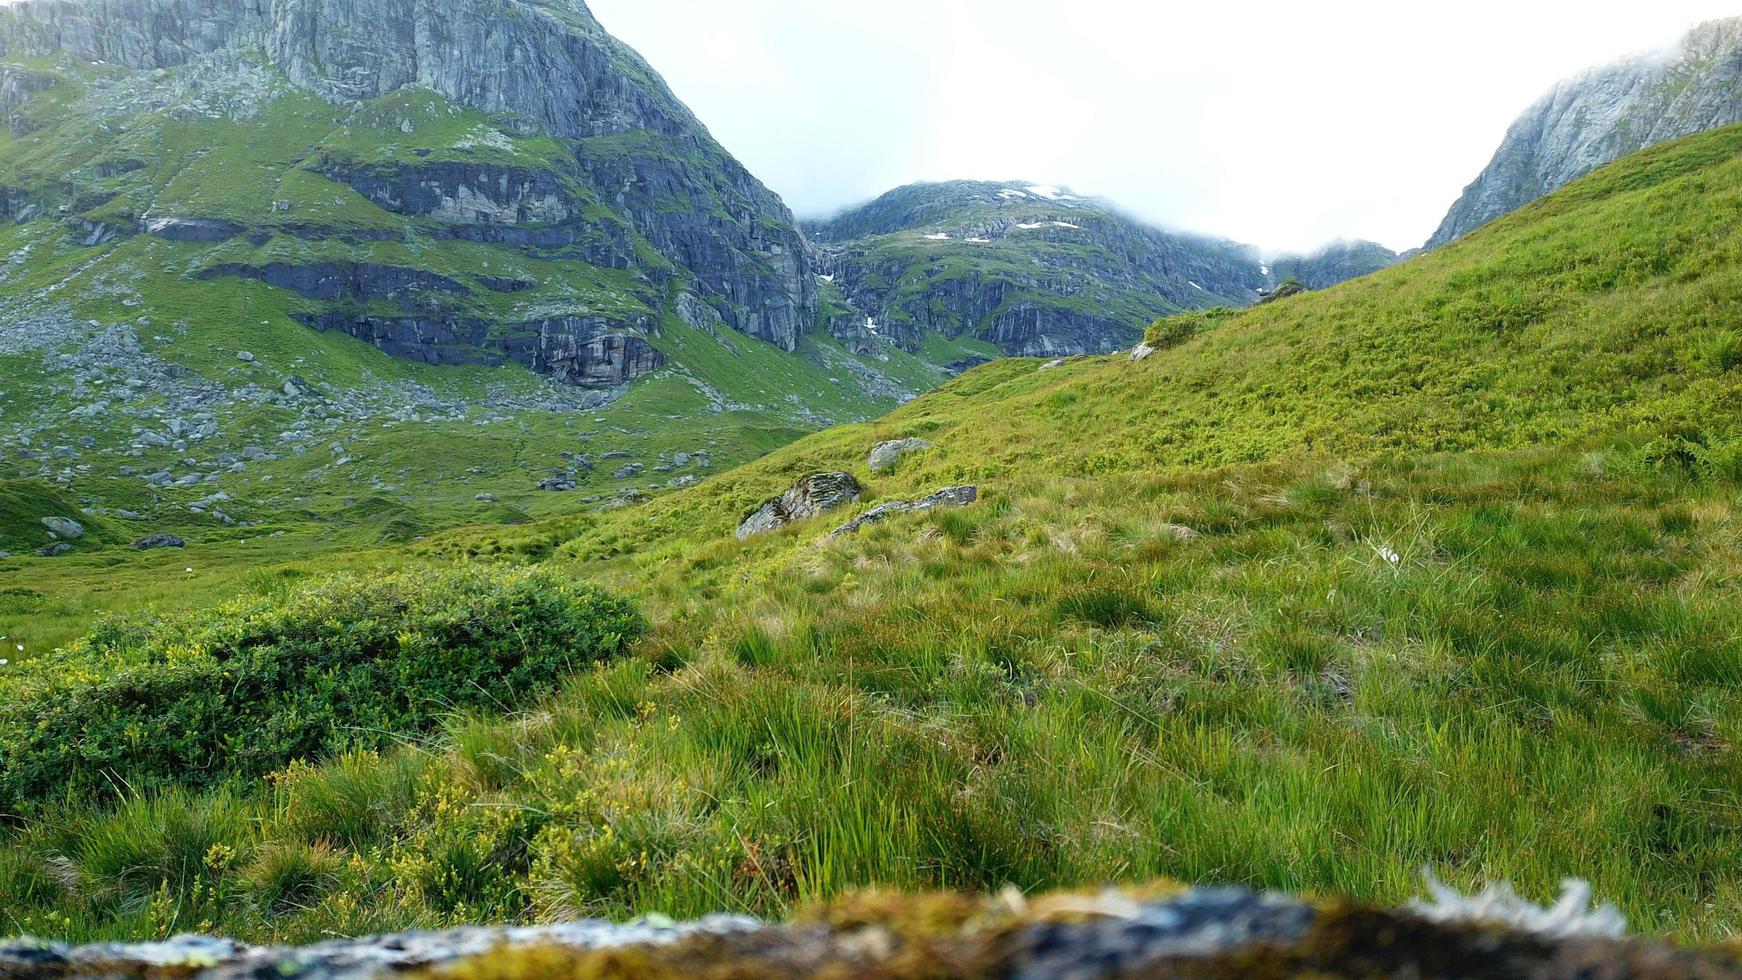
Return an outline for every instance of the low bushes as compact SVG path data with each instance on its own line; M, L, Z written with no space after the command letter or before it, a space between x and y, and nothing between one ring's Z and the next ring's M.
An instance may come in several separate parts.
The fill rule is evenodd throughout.
M1164 350L1179 346L1235 316L1239 311L1226 307L1215 307L1207 309L1178 314L1158 319L1147 328L1144 343L1158 350Z
M250 596L210 610L145 623L123 622L102 627L10 683L0 702L0 810L14 815L46 800L176 783L198 788L235 777L258 777L292 763L431 731L442 715L458 708L508 708L547 691L578 667L619 656L646 625L630 601L543 571L469 569L443 572L415 571L369 579L342 576L283 596Z

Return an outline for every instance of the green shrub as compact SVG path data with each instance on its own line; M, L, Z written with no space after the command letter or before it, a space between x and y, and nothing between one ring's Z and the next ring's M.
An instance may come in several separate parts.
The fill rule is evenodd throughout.
M1144 341L1146 345L1159 350L1164 350L1176 347L1213 328L1237 314L1237 310L1225 306L1174 315L1158 319L1147 328Z
M458 708L511 706L549 690L576 668L619 656L646 625L636 608L627 600L543 571L472 569L442 572L417 571L370 579L340 577L281 597L250 596L207 611L157 621L105 627L49 658L10 686L0 707L0 809L12 813L67 793L79 798L121 783L139 791L156 785L208 786L232 777L255 778L291 764L430 731L444 714Z

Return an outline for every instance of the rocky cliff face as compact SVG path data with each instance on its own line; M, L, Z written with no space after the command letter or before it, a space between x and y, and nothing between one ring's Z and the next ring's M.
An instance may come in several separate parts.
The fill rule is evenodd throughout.
M827 221L806 225L819 250L819 264L842 300L830 310L831 329L842 339L875 334L914 350L929 333L986 341L1014 356L1051 356L1106 352L1135 343L1148 323L1165 313L1220 304L1247 305L1266 283L1255 251L1229 242L1164 232L1125 218L1104 203L1040 184L959 182L906 186Z
M719 146L643 60L604 31L580 0L21 0L0 10L0 112L18 135L60 136L70 108L116 136L81 159L62 157L62 169L0 166L0 197L10 218L61 218L95 247L141 232L180 242L229 243L196 276L257 278L321 303L298 318L358 335L398 354L444 363L519 361L573 380L626 380L663 362L646 342L671 294L686 291L736 330L790 351L815 317L818 286L805 243L785 206ZM205 132L206 144L174 159L156 143L120 136L154 127L154 111L191 123L257 121L277 114L330 117L332 128L297 146L271 133L276 159L262 160L260 136ZM449 241L461 267L476 259L476 277L456 276L435 261L380 275L378 262L356 262L337 275L322 253L348 249L359 239L431 253ZM180 202L163 190L224 151L227 134L256 170L227 172L235 197ZM627 272L590 296L568 288L563 302L535 302L538 264L556 262ZM286 172L318 196L313 176L356 193L326 197L287 194ZM503 309L491 294L531 289L517 309ZM471 244L503 249L496 259L466 248ZM234 261L243 241L261 254ZM541 269L548 283L565 274L548 264Z
M1692 30L1675 50L1596 69L1558 85L1514 123L1493 160L1451 210L1427 247L1444 245L1555 190L1605 164L1652 145L1742 121L1742 17L1706 23Z

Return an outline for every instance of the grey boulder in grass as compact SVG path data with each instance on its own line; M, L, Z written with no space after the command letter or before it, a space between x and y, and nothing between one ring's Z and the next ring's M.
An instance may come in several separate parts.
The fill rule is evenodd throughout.
M871 471L876 474L882 474L894 471L907 457L931 448L931 444L925 440L910 438L883 442L876 446L869 456L868 465Z
M934 509L963 507L978 501L978 486L958 486L944 489L919 500L897 500L873 508L857 518L835 529L830 535L830 539L855 533L867 526L884 521L898 515L929 511Z
M81 522L72 519L60 517L46 517L41 520L42 526L63 540L77 540L83 537L85 533L85 528Z
M186 541L177 535L164 533L149 535L135 540L132 544L133 549L143 551L148 550L177 549L186 547Z
M776 530L791 523L833 511L859 500L864 490L852 475L844 472L814 473L800 480L789 490L764 502L743 519L736 532L739 540Z

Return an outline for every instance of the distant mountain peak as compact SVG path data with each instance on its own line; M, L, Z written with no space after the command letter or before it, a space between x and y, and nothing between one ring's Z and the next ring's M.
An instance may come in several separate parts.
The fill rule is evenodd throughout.
M1437 248L1537 199L1606 164L1645 147L1742 121L1742 16L1706 22L1693 28L1670 50L1645 54L1589 70L1558 84L1514 122L1489 166L1464 192L1427 245Z
M868 332L915 350L930 336L989 345L1010 355L1052 356L1109 351L1135 343L1150 322L1160 315L1217 304L1244 305L1254 301L1266 283L1254 249L1219 239L1166 232L1121 215L1108 202L1079 195L1065 186L1031 181L954 181L905 185L826 220L805 223L837 300L830 328L844 341Z

